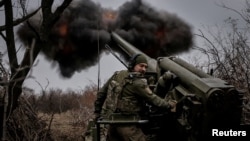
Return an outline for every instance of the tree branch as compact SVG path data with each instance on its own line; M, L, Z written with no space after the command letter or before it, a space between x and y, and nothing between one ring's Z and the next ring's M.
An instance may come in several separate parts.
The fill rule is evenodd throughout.
M37 13L40 9L39 7L38 9L28 15L18 19L14 21L13 22L13 26L19 25L21 23L25 21ZM0 32L6 30L6 25L2 26L0 26Z
M8 0L4 2L5 18L6 34L6 42L8 53L9 60L10 64L11 72L12 74L16 72L16 70L14 70L18 67L18 63L16 53L14 37L13 24L13 16L12 1Z
M5 1L6 0L2 0L1 2L0 0L0 7L2 7L4 5Z

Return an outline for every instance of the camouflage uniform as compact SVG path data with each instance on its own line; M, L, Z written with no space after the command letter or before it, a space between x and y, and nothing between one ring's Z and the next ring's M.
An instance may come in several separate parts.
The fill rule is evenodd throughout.
M120 84L122 84L124 80L127 76L129 72L128 70L123 70L121 71L116 71L113 75L104 85L99 91L97 95L97 98L95 102L95 111L96 117L97 119L100 115L101 114L103 118L108 118L110 114L114 113L116 109L118 96L121 91L122 88ZM103 139L103 136L107 136L107 131L109 127L109 125L105 125L100 128L102 128L101 135Z
M124 87L122 92L120 101L117 108L120 112L125 113L140 113L144 106L144 102L147 102L152 104L158 107L166 108L170 108L170 107L169 103L165 100L161 98L152 92L147 83L147 80L138 73L132 73L134 74L129 74L129 76L125 79L126 83Z
M102 116L108 116L116 110L118 94L121 92L121 84L125 83L124 82L124 80L128 75L129 71L127 70L124 70L120 71L116 71L113 76L109 79L99 91L97 95L97 98L95 102L95 113L99 113L98 114L102 113Z
M112 76L104 86L98 93L97 99L95 103L95 113L99 113L103 110L106 113L119 112L126 115L133 114L138 114L138 115L142 112L145 101L159 107L165 108L169 109L170 107L169 103L152 92L147 84L147 80L138 73L125 71L117 72ZM139 126L132 124L133 125L127 124L125 125L110 125L108 134L107 141L145 141L146 139L145 135L139 127ZM107 93L110 85L108 84L112 83L112 80L116 80L121 85L116 89L118 93L121 92L120 96L112 96ZM118 88L121 86L123 88Z

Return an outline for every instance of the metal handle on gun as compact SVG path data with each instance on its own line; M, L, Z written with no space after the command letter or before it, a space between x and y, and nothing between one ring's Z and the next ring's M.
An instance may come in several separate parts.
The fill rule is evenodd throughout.
M105 47L109 50L112 55L115 55L113 56L117 58L115 59L118 59L128 70L128 66L125 64L127 63L125 63L116 55L108 44L105 44Z

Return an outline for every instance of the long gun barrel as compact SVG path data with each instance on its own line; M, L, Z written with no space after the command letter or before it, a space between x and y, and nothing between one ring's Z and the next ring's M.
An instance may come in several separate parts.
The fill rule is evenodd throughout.
M135 54L141 54L146 57L149 65L148 66L148 71L156 71L156 65L157 63L155 59L153 59L144 53L139 50L135 47L126 41L117 34L114 32L112 32L111 35L112 38L117 44L124 52L126 54L130 56L133 56Z

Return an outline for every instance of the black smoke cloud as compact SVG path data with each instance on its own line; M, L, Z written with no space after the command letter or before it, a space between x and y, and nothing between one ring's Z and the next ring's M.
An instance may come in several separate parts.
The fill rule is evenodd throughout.
M71 4L69 8L67 8L50 33L51 39L53 46L47 47L43 47L42 51L46 56L50 60L58 62L62 76L70 78L74 73L76 71L80 71L96 64L98 60L98 53L105 51L104 44L110 42L111 39L110 32L115 32L123 38L151 57L154 58L161 56L167 56L186 51L193 45L191 27L181 19L176 16L165 11L158 11L147 4L142 2L142 0L134 0L126 2L116 10L104 8L90 0L82 0ZM19 27L18 34L23 43L29 43L32 39L36 37L34 32L29 27L27 23ZM30 24L39 31L39 14L38 14L28 21Z

